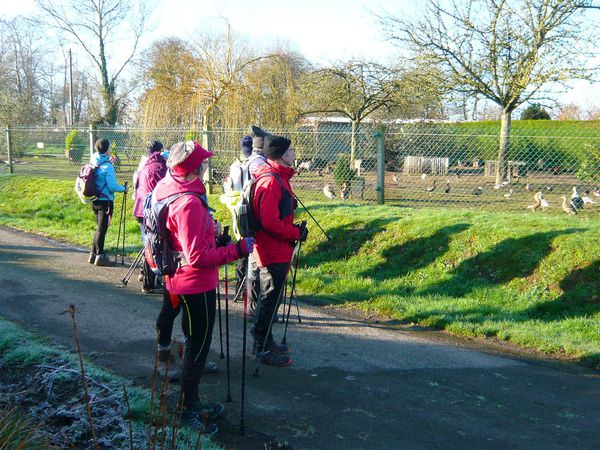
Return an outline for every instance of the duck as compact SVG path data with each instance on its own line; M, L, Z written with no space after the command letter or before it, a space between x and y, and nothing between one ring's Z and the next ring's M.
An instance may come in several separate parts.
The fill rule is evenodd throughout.
M576 186L573 186L573 192L571 196L571 204L576 210L581 209L583 209L585 204L583 200L579 195Z
M425 173L424 173L421 175L421 179L424 180L427 178L427 174Z
M433 183L426 188L426 192L431 192L435 191L436 187L436 180L433 180Z
M562 209L568 214L577 214L577 211L571 203L567 203L566 198L566 196L561 196L562 200L563 200L562 205Z
M525 189L528 191L532 191L533 190L533 186L528 183L525 185Z
M543 199L543 194L540 198L541 208L543 211L548 208L550 207L550 205L548 201L544 198Z
M323 188L323 194L330 200L331 200L337 197L336 196L335 192L331 191L329 184L325 184Z
M514 191L512 188L510 188L508 193L504 194L505 199L506 198L510 198L512 195Z
M397 175L393 175L392 178L393 182L397 184L399 184L399 180L400 181Z
M532 211L534 211L541 207L542 194L539 190L539 192L536 192L534 196L534 203L531 205L527 206L528 209L532 209Z
M586 196L585 196L581 197L582 201L583 199L584 204L595 204L598 203L591 198Z
M596 197L600 197L600 189L597 189L593 191L592 194Z
M472 193L477 196L482 194L482 193L484 189L484 188L480 186L476 188Z
M451 188L450 185L450 181L451 180L447 179L444 190L445 193L450 193Z

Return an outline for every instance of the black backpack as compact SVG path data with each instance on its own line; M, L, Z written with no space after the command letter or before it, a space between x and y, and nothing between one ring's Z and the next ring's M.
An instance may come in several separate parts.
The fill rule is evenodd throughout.
M143 210L143 232L144 250L145 258L152 272L158 276L172 276L181 264L182 266L183 252L173 251L168 244L166 222L166 215L169 205L174 201L184 195L194 195L201 199L203 205L209 210L207 203L203 197L197 193L193 192L185 192L174 194L159 201L157 201L154 191L145 196Z
M290 214L292 204L291 197L279 175L273 172L266 172L251 180L244 187L241 193L239 201L235 208L236 221L239 233L243 237L253 237L260 230L261 226L258 216L253 209L253 204L256 182L260 179L269 176L274 177L278 182L282 191L282 197L279 205L280 213L280 219Z

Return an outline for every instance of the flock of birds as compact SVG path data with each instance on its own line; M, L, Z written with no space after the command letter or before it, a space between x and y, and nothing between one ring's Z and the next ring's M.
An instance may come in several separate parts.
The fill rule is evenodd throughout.
M586 190L585 195L581 196L576 186L574 186L569 200L566 195L561 196L562 202L562 210L568 214L576 214L587 205L596 205L598 202L588 195L600 198L600 188L593 191ZM544 196L542 191L536 191L532 185L528 183L525 186L525 190L534 192L533 203L526 207L532 211L543 210L550 208L551 204ZM323 188L323 193L325 197L331 200L338 198L336 194L331 188L329 184L325 184ZM425 188L425 192L432 193L438 188L437 183L435 179ZM478 196L482 195L485 187L479 186L472 190L472 195ZM508 181L506 181L494 186L496 190L503 189L512 183ZM443 189L444 193L451 193L450 179L447 179ZM508 199L512 197L515 191L511 186L508 191L503 197ZM341 191L341 198L347 198L347 190L343 187ZM393 175L392 180L398 185L401 181L397 175ZM555 189L551 186L546 186L545 190L550 192ZM422 174L420 179L424 180L427 178L427 174Z

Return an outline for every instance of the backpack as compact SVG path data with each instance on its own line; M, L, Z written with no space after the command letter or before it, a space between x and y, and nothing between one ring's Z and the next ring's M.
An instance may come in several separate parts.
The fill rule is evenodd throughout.
M96 169L109 162L102 162L98 167L91 164L87 164L81 167L80 171L77 177L76 177L74 189L82 203L88 203L97 200L101 190L99 191L96 187L95 178L96 180Z
M249 170L250 165L258 158L264 159L264 155L252 154L242 162L239 159L233 162L230 167L229 175L226 179L223 185L225 192L241 192L246 185L251 181L252 177Z
M166 216L169 205L178 198L184 195L194 195L201 199L203 205L209 210L208 206L203 197L194 192L184 192L171 195L162 200L158 201L154 191L145 196L143 206L143 218L142 225L143 231L144 253L146 261L153 273L159 276L170 276L174 274L178 267L184 264L183 252L173 251L168 244L166 222Z
M280 216L282 216L282 205L285 200L284 192L289 194L282 181L279 175L273 172L267 172L251 180L242 190L238 203L235 208L235 220L239 234L243 237L253 237L260 230L261 226L258 216L253 209L253 202L256 182L260 179L269 176L273 176L280 184L282 191L282 197L280 203Z

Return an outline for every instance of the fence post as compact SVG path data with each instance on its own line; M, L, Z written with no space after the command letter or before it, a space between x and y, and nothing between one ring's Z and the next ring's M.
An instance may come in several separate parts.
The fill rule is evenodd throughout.
M94 151L95 135L96 133L93 124L89 124L89 153L90 157L93 155Z
M11 135L11 131L9 126L6 126L5 130L6 132L6 142L7 150L8 166L8 170L9 174L13 174L14 172L13 168L12 149Z
M384 189L385 173L385 151L384 136L385 132L383 126L375 132L377 151L377 185L376 189L377 195L377 204L382 205L385 201Z
M207 192L207 194L213 194L214 189L212 175L212 167L211 158L209 158L208 163L209 164L204 176L203 182ZM202 130L202 145L206 150L211 151L212 143L212 136L210 127L206 126Z

